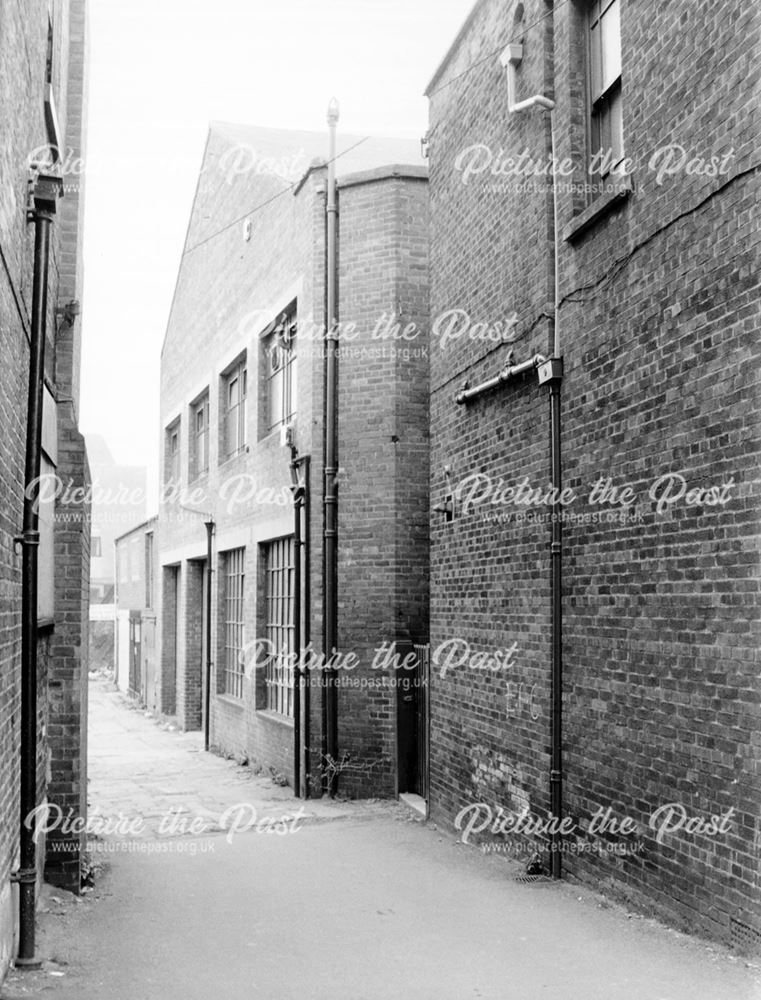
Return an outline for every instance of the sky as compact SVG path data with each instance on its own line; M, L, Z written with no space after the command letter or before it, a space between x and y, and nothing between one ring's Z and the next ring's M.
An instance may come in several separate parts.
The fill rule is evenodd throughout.
M422 93L472 7L475 0L89 0L90 62L85 199L82 386L80 426L84 432L102 434L119 463L148 465L150 482L155 486L160 434L158 423L159 357L209 122L215 120L289 129L326 130L326 108L333 95L340 103L339 129L349 133L417 139L426 132L428 107Z

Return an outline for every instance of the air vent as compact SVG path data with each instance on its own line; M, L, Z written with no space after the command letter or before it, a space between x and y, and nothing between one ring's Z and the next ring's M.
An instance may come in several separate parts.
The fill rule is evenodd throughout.
M743 953L756 955L761 954L761 931L735 918L730 918L730 928L731 942L733 946Z

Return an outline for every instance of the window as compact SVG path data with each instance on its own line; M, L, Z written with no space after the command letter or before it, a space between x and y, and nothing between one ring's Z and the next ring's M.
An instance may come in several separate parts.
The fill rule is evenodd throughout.
M283 314L274 328L264 339L265 370L267 382L266 390L267 406L267 424L270 431L290 421L295 413L296 393L296 384L295 380L296 366L295 338L296 332L295 306Z
M620 0L593 0L589 7L588 34L589 53L588 68L590 96L590 137L591 171L602 178L616 171L624 157L622 117L620 17Z
M193 475L197 477L208 471L209 465L209 404L208 393L204 398L196 403L191 408L191 467Z
M154 536L152 531L145 534L145 606L149 609L153 607L153 583L154 561Z
M93 532L91 538L91 558L102 558L102 541L100 533Z
M293 675L292 658L288 655L294 653L294 547L292 538L285 538L268 544L265 549L265 634L268 641L268 656L265 679L267 694L267 708L284 716L293 716Z
M224 689L225 693L237 698L243 698L244 662L243 658L244 638L243 607L245 574L244 569L245 549L241 548L227 552L224 562Z
M178 419L166 430L165 473L165 482L175 485L178 485L180 481L180 423Z
M131 539L131 555L130 559L131 575L131 582L137 582L140 578L140 572L141 554L140 549L141 541L139 537Z
M245 357L233 367L224 377L224 452L227 458L233 456L244 448L246 441L247 403L247 371Z

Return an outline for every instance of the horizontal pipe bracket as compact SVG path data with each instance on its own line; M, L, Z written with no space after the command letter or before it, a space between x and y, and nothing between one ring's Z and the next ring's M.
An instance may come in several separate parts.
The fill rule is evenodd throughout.
M18 884L34 884L37 880L37 872L36 868L19 868L18 870L10 874L10 882Z
M39 546L40 542L40 533L36 530L28 529L20 535L14 537L14 545L31 546Z

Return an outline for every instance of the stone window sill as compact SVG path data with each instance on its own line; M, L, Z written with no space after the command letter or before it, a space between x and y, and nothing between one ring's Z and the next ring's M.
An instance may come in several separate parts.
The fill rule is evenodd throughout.
M602 218L610 212L612 208L630 197L633 191L632 176L626 175L606 183L607 190L596 198L594 202L576 216L563 230L563 240L572 243Z
M244 709L244 701L227 694L221 693L217 693L217 699L224 704L240 709Z
M294 726L294 722L293 718L282 715L269 709L261 709L256 712L257 717L260 717L287 727L292 729Z

